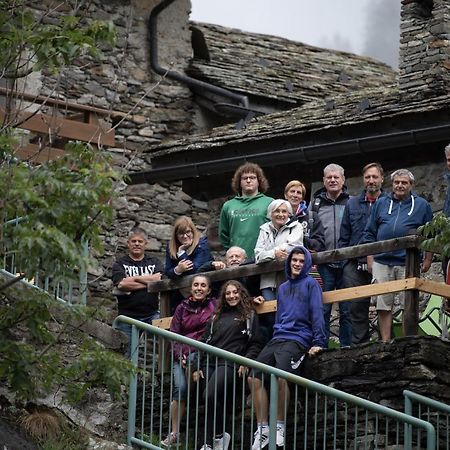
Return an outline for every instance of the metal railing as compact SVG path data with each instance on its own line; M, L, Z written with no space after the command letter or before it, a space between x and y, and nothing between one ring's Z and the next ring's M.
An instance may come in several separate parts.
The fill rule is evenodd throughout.
M161 449L161 442L171 430L171 410L180 424L177 440L178 449L198 449L204 444L208 426L213 428L213 435L223 427L231 436L230 449L251 449L256 423L254 417L253 394L249 394L246 377L237 377L237 368L242 365L248 368L250 374L255 369L261 371L270 393L269 424L269 450L276 449L276 426L278 402L278 379L288 380L290 387L290 405L282 411L286 424L284 449L366 449L401 448L412 450L413 446L430 450L435 450L435 429L429 422L312 381L173 333L124 316L119 316L114 323L122 322L132 326L132 363L140 369L136 375L131 375L128 410L128 443L149 449ZM191 346L193 355L196 351L200 356L187 366L189 373L203 367L204 377L202 385L188 381L188 389L184 416L179 412L183 409L171 409L170 401L182 401L181 397L176 398L171 374L177 361L172 351L166 352L174 341ZM215 381L211 374L220 366L230 369L225 388ZM158 371L158 365L165 366L167 356L171 372ZM204 396L205 391L211 394Z
M28 284L45 291L57 300L70 304L79 304L86 305L87 297L87 271L85 267L82 267L78 270L79 274L77 283L71 280L57 279L50 277L45 274L45 268L35 273L33 277L29 279L21 279L20 282ZM19 276L24 272L24 268L19 266L15 253L11 248L3 246L0 258L0 269L5 277L11 279ZM18 226L26 218L15 218L4 223L4 227ZM83 244L83 256L87 257L89 250L88 243L86 240Z
M442 449L449 450L450 448L450 405L445 404L408 390L403 391L405 405L404 410L406 414L425 420L433 425L436 431L436 450ZM417 430L416 441L421 441L420 430ZM412 434L407 432L409 438L412 439ZM409 443L411 446L411 441Z

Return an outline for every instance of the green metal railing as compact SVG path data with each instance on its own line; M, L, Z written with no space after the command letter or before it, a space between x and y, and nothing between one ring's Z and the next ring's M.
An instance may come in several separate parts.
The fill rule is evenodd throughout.
M445 404L408 390L403 391L405 406L404 410L406 414L423 419L431 423L435 427L436 433L436 450L443 449L450 450L450 405ZM421 437L418 429L418 434L415 440L420 441ZM412 437L411 433L407 433L410 440ZM416 408L413 408L414 404L416 404Z
M212 417L214 422L220 407L226 410L224 424L231 437L230 449L251 449L255 424L252 396L248 396L246 377L240 378L235 374L240 365L261 371L270 393L269 423L270 431L268 450L276 450L276 427L278 399L278 378L290 382L290 407L284 410L286 429L284 449L363 449L400 448L412 450L413 446L430 450L435 450L435 429L429 422L312 381L173 333L124 316L118 316L115 321L125 323L132 327L131 358L134 365L140 369L136 375L131 375L128 411L128 443L151 449L162 449L160 442L170 431L170 400L174 400L171 372L177 360L169 349L174 341L191 346L211 370L221 364L232 368L234 374L222 397L216 384L212 386L216 393L214 406L207 403L202 393L209 388L209 375L205 373L204 389L197 383L188 383L188 394L185 417L178 417L183 425L177 448L198 449L203 443L205 422ZM190 370L199 369L198 360Z
M87 270L83 266L79 271L79 282L74 282L71 280L56 280L46 275L42 271L35 274L31 280L23 279L19 282L36 287L48 293L57 300L70 304L79 304L86 305L87 297ZM7 248L3 248L3 253L0 258L0 269L5 276L11 279L17 276L24 271L18 266L14 252ZM17 226L26 219L21 217L5 222L4 227ZM83 256L87 256L89 251L88 242L84 240L83 245Z

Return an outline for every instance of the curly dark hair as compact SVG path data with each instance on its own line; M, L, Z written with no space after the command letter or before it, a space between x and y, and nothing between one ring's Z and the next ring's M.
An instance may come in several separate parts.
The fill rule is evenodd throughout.
M214 320L217 320L220 316L223 310L227 305L225 298L225 293L228 286L232 285L236 287L240 296L241 300L238 306L241 313L241 320L244 321L251 316L251 311L254 310L253 298L249 294L247 290L243 285L243 284L236 280L228 280L221 287L214 316Z
M238 196L241 192L241 176L245 173L253 173L257 176L258 182L258 192L265 193L269 188L269 183L261 167L257 164L248 162L238 167L235 172L231 181L231 188Z

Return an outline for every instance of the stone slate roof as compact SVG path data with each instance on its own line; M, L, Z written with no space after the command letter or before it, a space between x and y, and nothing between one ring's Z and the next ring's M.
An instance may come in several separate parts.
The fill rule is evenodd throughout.
M202 50L202 46L194 44L194 58L187 72L193 77L252 97L263 98L285 103L288 108L319 99L325 99L340 94L364 90L382 85L391 84L396 81L397 72L387 65L373 59L339 51L325 49L273 36L245 32L238 30L214 25L199 23L192 23L193 32L199 29L203 36L208 51Z
M365 92L337 96L330 102L318 100L288 111L280 112L254 118L242 128L231 125L216 128L204 134L189 136L183 139L175 141L169 141L147 150L152 158L188 150L195 150L211 152L229 143L239 143L261 141L269 138L304 134L360 124L369 125L383 118L393 118L410 114L424 113L440 110L450 109L450 95L445 95L424 99L402 101L396 84L376 89L372 89Z

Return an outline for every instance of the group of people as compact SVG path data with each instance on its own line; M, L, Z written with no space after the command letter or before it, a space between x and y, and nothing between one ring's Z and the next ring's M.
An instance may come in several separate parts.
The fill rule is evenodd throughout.
M146 292L147 283L160 280L164 273L169 279L195 273L189 292L175 299L173 305L172 331L254 359L292 373L297 373L304 355L313 356L328 345L331 304L323 305L322 292L337 289L404 278L406 252L402 250L336 263L313 265L311 253L404 236L432 219L432 211L428 202L413 192L414 176L408 169L398 169L391 174L392 192L383 191L384 171L380 164L375 162L365 166L362 171L362 189L360 195L350 196L345 185L344 169L339 164L329 164L324 168L323 187L314 193L310 205L305 202L306 188L299 180L293 180L286 185L283 198L274 199L266 195L269 185L261 167L248 162L236 170L231 183L235 197L224 203L220 215L219 236L226 253L224 262L214 260L207 242L189 217L183 216L175 220L171 238L167 247L165 268L157 259L145 254L146 234L141 228L132 229L128 238L128 255L118 259L113 265L113 282L118 291L119 313L150 323L158 316L157 296ZM184 413L187 388L186 370L198 356L191 347L175 344L173 373L175 390L171 406L171 431L161 444L167 447L179 442L179 425ZM341 347L367 342L369 338L369 315L370 297L356 301L339 303L339 338ZM261 274L258 292L245 279L225 281L216 295L208 277L201 273L251 262L262 263L274 260L286 261L284 278L272 273ZM255 407L257 426L253 449L260 449L268 445L268 396L260 374L239 367L238 376L247 376ZM223 429L223 408L216 408L216 414L207 418L206 437L202 450L227 449L230 437ZM233 379L229 365L194 371L194 381L200 381L207 372L215 392L205 391L205 397L212 408L213 397L222 395L228 382ZM381 340L388 343L391 339L393 294L378 295L376 306ZM287 384L281 379L279 383L280 412L277 424L277 445L284 445L284 402L289 398ZM277 298L277 312L271 317L267 313L258 318L254 310L256 304ZM431 263L432 254L424 252L421 271L427 271ZM129 326L121 324L121 329L130 335Z

